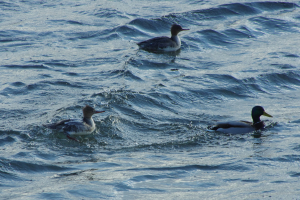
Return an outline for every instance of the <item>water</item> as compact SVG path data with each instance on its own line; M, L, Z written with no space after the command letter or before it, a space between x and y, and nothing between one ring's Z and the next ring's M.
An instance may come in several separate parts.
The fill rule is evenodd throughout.
M300 68L299 63L300 2L240 1L144 1L0 1L0 85L0 111L1 115L0 132L0 195L2 199L207 199L299 199L300 191L298 186L300 174L299 167L300 156L299 129ZM81 143L69 140L62 134L45 129L41 124L67 118L81 117L81 108L87 104L105 112L94 117L97 127L93 135L79 138ZM267 120L267 129L259 135L251 133L242 135L224 135L207 131L207 127L219 121L232 120L250 120L250 111L254 105L262 105L273 118ZM169 27L175 22L191 30L180 34L183 44L180 52L157 54L139 50L135 43L156 36L169 35Z

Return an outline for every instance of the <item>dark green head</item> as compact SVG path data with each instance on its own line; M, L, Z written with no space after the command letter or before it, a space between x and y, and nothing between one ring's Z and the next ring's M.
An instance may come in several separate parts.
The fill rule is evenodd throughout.
M251 113L253 120L254 124L255 123L260 121L260 116L265 115L263 116L271 117L272 117L272 116L265 112L264 108L260 106L257 106L253 107L252 111L252 115Z

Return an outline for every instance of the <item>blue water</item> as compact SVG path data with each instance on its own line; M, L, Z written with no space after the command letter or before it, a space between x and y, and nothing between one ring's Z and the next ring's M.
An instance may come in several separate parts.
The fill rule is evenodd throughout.
M135 0L113 1L0 1L0 162L0 199L299 199L300 157L300 47L300 1L235 1L227 0L197 1L184 0L172 1L139 1ZM78 138L81 142L69 140L62 134L45 129L42 124L68 118L82 117L81 108L87 104L105 112L94 117L97 128L93 135ZM259 134L226 135L208 131L207 127L219 121L234 120L251 120L250 112L254 105L262 105L273 118L266 119L267 128ZM170 35L169 30L173 22L191 30L181 33L182 49L175 53L155 53L139 50L136 43L156 36Z

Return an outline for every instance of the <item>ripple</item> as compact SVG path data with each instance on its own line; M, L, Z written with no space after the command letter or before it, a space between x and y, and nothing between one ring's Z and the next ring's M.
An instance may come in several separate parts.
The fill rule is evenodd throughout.
M246 4L238 3L231 3L233 4L228 4L222 5L219 7L224 7L229 9L233 11L242 15L252 15L260 13L260 11L256 8L254 7L250 4L244 3Z
M12 173L8 172L1 171L3 170L1 168L0 173L0 177L9 181L24 181L26 180ZM8 186L10 187L14 187L14 186L11 182L10 185L6 185L8 188ZM0 187L3 187L3 185L1 182ZM1 164L1 160L0 162Z
M248 3L248 5L250 5L254 7L258 8L262 10L274 11L275 10L292 9L296 8L297 6L298 8L298 5L294 3L286 2L254 2L252 3Z
M0 34L1 38L0 42L4 43L9 42L26 41L30 38L32 38L32 36L31 35L35 34L31 32L30 32L15 30L7 30L3 31L0 31ZM9 46L13 46L26 45L29 43L16 43L12 44L7 45Z
M125 25L126 26L121 26L116 29L116 32L124 36L127 36L131 38L134 37L145 36L146 34L139 30L134 27Z
M248 29L246 32L244 31L233 29L228 29L223 32L223 33L227 35L228 37L235 38L247 38L254 37L249 31L248 33Z
M211 44L221 46L225 46L229 44L234 44L234 43L230 38L223 34L214 30L210 30L212 29L208 30L204 30L197 32L200 34L205 38L205 41Z
M140 69L146 70L149 69L166 69L170 68L172 68L170 67L174 65L171 65L167 62L163 62L159 60L150 60L143 59L139 60L131 60L130 63L131 65L139 68Z
M88 39L95 38L99 36L99 32L97 31L87 31L85 32L77 32L69 34L68 33L69 37L70 35L69 40L79 40Z
M21 87L26 86L26 84L22 82L18 82L20 81L11 83L11 85L17 87Z
M257 26L259 26L259 28L256 28L264 32L275 33L280 32L278 31L291 32L298 32L298 29L295 28L299 27L299 25L295 23L292 23L292 22L279 19L263 17L254 17L249 20Z
M13 137L9 136L4 137L6 138L0 138L0 146L3 146L8 144L12 145L10 144L16 142L16 141Z
M13 160L2 159L2 166L4 166L4 167L18 172L25 173L32 173L51 172L57 172L69 170L72 168L58 166L54 165L49 165L41 163L33 163L21 161Z
M300 177L300 173L296 172L291 172L289 173L291 177Z
M105 10L101 8L102 9L98 9L94 11L93 16L97 16L99 18L105 18L105 19L109 18L113 18L113 19L117 18L121 18L124 19L122 18L130 19L125 15L123 15L125 14L115 9L110 8L106 8Z
M116 187L118 191L129 191L127 190L141 191L148 192L146 191L155 192L163 192L165 191L161 189L145 188L135 188L125 183L118 183L120 184L116 184L115 187Z
M62 194L58 193L42 192L44 193L41 193L30 197L36 197L38 199L63 199L66 197Z
M54 24L61 25L69 24L76 25L86 25L84 23L73 20L50 20L48 21Z
M134 26L139 30L143 32L160 33L163 31L163 32L168 31L170 31L170 28L172 24L167 24L162 21L158 20L152 20L140 18L132 20L129 24Z
M279 157L269 158L262 158L259 160L266 160L278 162L284 163L286 162L290 163L291 162L299 162L300 160L300 155L296 155L293 154L289 155L284 155Z
M114 77L129 79L127 80L143 81L141 78L135 75L129 70L112 70L114 71L110 72L113 75L117 75Z
M19 69L48 69L48 67L44 65L40 64L42 65L1 65L6 68Z
M1 1L0 3L1 7L1 9L3 9L5 11L19 11L21 10L19 5L14 3Z
M262 75L259 79L262 83L264 80L268 80L268 82L271 82L274 87L274 85L281 86L282 86L293 89L292 88L296 87L294 86L300 86L300 75L294 72L290 71L289 72L283 73L273 73Z
M201 170L205 171L218 170L237 170L238 168L238 171L246 171L250 170L250 169L244 166L237 165L231 164L224 164L220 165L189 165L173 167L161 167L143 168L135 168L129 169L127 170L142 171L190 171Z
M62 73L68 75L69 76L73 76L71 77L76 76L74 77L78 76L79 76L79 74L74 72L65 72L67 73Z

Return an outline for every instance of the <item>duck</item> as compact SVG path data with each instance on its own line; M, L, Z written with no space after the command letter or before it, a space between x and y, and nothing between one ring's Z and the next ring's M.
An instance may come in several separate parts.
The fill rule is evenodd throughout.
M176 24L173 24L171 28L171 37L161 36L163 37L157 37L144 41L137 43L140 48L148 51L177 51L181 46L181 41L179 35L178 37L178 32L190 30L188 29L183 29L180 25Z
M81 119L67 119L59 121L59 122L47 124L43 124L44 127L66 133L67 138L77 141L79 141L77 139L72 136L87 135L88 135L92 133L95 130L96 126L92 117L94 114L106 112L104 111L97 111L92 107L88 105L86 105L82 110L83 114L83 118Z
M251 115L253 120L253 122L243 121L223 122L219 123L209 129L213 130L229 134L243 134L263 129L265 125L264 126L264 122L260 120L261 115L262 116L270 117L274 117L267 113L266 113L263 107L261 106L254 106L252 109Z

